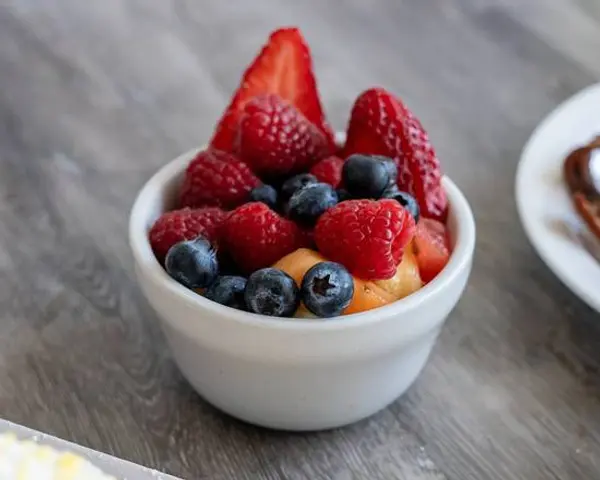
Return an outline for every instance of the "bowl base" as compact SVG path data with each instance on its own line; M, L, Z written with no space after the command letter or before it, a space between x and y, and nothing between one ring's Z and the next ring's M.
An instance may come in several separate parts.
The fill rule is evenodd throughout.
M310 364L296 366L272 364L268 366L263 363L225 357L221 354L202 348L165 323L163 327L176 363L185 378L203 399L221 411L246 423L270 429L286 431L319 431L343 427L367 418L384 409L404 394L416 379L424 367L439 333L438 329L408 347L404 346L386 355L357 363L353 368L344 363L317 366Z

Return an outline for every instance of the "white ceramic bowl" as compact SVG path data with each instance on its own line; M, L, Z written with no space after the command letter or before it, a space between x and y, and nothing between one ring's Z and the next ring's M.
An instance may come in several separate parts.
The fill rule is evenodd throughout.
M157 313L176 362L184 375L201 396L216 407L233 416L253 424L284 430L318 430L346 425L367 417L386 407L406 391L424 367L443 324L464 290L471 268L475 239L475 227L472 212L464 196L449 178L443 180L450 204L449 227L453 249L448 265L432 282L407 298L372 311L324 320L280 319L243 312L214 303L185 288L170 278L155 258L148 240L148 231L159 215L173 206L175 195L188 162L198 150L194 150L179 157L163 167L144 186L137 197L130 216L129 232L137 276L146 297Z

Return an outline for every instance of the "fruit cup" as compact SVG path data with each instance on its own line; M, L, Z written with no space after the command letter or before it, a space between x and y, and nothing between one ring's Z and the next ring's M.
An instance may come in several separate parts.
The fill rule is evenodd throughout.
M153 253L148 238L149 229L157 218L172 207L186 167L199 149L180 156L163 167L145 184L138 195L130 215L129 234L137 278L147 299L157 313L175 361L189 382L204 399L226 413L250 423L277 429L302 431L327 429L352 423L374 414L396 400L410 387L424 367L446 318L463 293L471 268L475 239L475 226L471 209L458 187L446 176L443 181L450 208L447 222L452 250L449 262L440 274L418 291L401 300L373 310L329 319L286 319L267 317L229 308L211 301L187 289L169 277Z

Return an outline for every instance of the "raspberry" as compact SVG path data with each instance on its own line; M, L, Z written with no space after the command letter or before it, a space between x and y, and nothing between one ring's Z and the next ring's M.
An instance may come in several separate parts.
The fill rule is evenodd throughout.
M447 214L447 198L441 182L442 177L439 160L425 130L420 122L402 101L382 88L372 88L362 93L357 99L353 107L347 133L347 141L343 151L345 157L355 153L386 156L393 159L398 169L397 185L401 191L406 191L416 198L423 216L444 221Z
M315 228L315 241L321 253L329 259L342 264L358 277L369 280L387 279L393 277L402 258L404 248L413 238L415 231L415 223L410 213L394 200L370 200L362 199L343 202L325 212L319 219Z
M190 163L187 168L180 195L181 206L196 207L213 205L225 208L234 208L248 200L250 191L260 183L259 179L255 176L247 165L232 154L213 149L209 149L199 153Z
M223 225L222 238L228 252L240 268L248 273L271 265L286 255L305 245L307 241L306 234L293 222L280 216L261 202L252 202L241 206L231 212Z
M342 177L342 169L344 164L344 160L336 156L330 156L320 161L310 169L310 173L316 176L320 182L328 183L330 185L334 188L338 188L340 186Z
M286 102L276 95L266 95L257 97L247 104L241 119L239 135L239 147L240 157L252 167L254 171L261 175L270 176L277 176L306 170L323 157L331 154L331 145L324 134L314 125L307 120L305 116L292 105Z
M219 240L219 230L227 215L224 211L217 207L208 207L196 209L191 209L187 207L185 208L165 213L156 221L150 230L149 237L151 246L159 262L163 263L165 257L168 251L174 244L184 240L191 240L200 235L204 236L208 240L215 246Z

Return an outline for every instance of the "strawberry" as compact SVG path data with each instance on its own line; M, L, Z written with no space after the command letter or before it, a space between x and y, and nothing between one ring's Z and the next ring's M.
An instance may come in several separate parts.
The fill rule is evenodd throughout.
M414 251L422 280L427 283L433 279L445 266L449 260L450 250L448 235L444 224L432 219L426 218L421 218L417 225L415 236L413 242Z
M271 34L267 43L243 74L242 80L229 105L218 123L210 144L217 149L235 152L237 132L240 117L247 102L256 96L270 93L278 95L295 106L307 119L318 127L332 146L334 145L333 134L325 118L323 109L321 105L314 75L310 50L299 30L295 28L281 28Z
M438 158L421 123L401 101L382 88L372 88L362 93L357 99L353 107L347 133L347 139L343 155L348 156L354 153L377 154L392 158L398 167L398 186L400 190L410 192L417 200L423 216L443 221L447 213L447 199L441 183L442 175Z
M276 95L270 94L256 97L246 104L241 120L239 134L239 155L253 170L259 174L272 177L306 170L320 159L330 154L330 145L322 132L311 123L292 105L286 102Z

